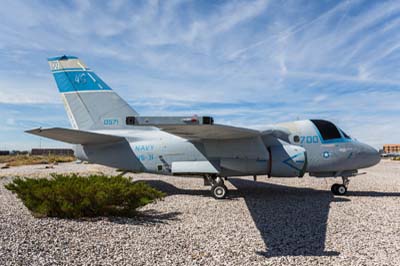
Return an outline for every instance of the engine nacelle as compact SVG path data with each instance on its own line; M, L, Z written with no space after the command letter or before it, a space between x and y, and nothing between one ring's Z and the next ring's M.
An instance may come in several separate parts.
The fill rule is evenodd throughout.
M270 154L270 175L277 177L302 177L306 171L307 161L306 150L302 147L288 144L286 145L272 146L269 148Z

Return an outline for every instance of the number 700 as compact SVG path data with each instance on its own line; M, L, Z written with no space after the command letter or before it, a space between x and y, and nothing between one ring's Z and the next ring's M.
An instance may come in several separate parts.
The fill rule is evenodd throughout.
M300 138L300 142L301 144L305 143L309 144L313 143L317 143L319 142L318 140L318 136L301 136Z

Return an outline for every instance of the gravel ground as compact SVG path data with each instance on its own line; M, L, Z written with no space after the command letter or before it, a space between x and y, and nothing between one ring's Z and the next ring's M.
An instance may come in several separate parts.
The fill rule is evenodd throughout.
M144 207L141 216L135 219L121 218L104 218L89 220L35 219L15 196L5 189L3 185L11 180L13 176L47 176L52 172L103 172L115 175L115 170L101 166L70 163L57 165L52 169L46 169L42 166L26 166L0 170L0 176L5 176L0 181L0 265L300 265L400 265L400 163L384 160L379 165L367 170L367 174L352 178L348 195L344 197L331 196L330 185L336 181L306 177L299 179L284 179L259 177L259 182L254 182L249 178L233 178L227 185L230 190L230 199L216 201L209 196L208 187L204 187L201 179L170 177L142 174L132 175L135 180L144 180L169 194L164 200Z

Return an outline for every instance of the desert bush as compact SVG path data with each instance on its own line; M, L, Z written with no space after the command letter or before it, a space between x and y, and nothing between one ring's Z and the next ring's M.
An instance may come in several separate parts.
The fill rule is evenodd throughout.
M92 175L84 177L73 174L67 175L53 174L51 179L16 178L10 183L4 186L9 190L16 194L35 217L48 217L71 218L107 216L120 216L131 217L137 214L136 209L163 197L165 194L157 190L142 182L132 182L131 179L119 176Z
M71 162L77 159L73 156L51 155L44 156L34 155L10 155L8 156L0 156L0 163L6 163L6 166L10 167L11 166L31 165L36 164L45 164L54 163Z

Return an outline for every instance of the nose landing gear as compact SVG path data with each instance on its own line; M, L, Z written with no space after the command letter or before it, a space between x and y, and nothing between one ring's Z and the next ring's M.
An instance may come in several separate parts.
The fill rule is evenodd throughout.
M343 184L333 184L331 188L331 192L335 195L345 195L347 192L347 187L349 183L349 178L345 176L342 176Z

